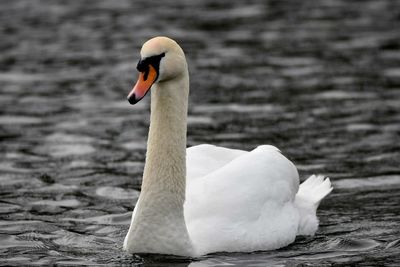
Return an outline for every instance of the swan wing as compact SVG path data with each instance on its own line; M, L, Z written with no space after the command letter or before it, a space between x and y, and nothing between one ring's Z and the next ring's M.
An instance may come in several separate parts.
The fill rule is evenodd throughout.
M298 211L293 203L299 187L299 179L296 167L274 147L265 145L258 147L250 152L239 153L229 161L225 158L225 164L221 161L220 168L215 169L203 176L189 181L187 187L185 207L185 220L191 238L196 249L202 254L220 251L249 251L275 249L286 245L294 241L297 231L299 219Z
M207 144L203 144L187 148L186 155L187 180L191 180L200 177L202 177L220 168L234 159L249 152L241 150L235 149L230 149Z

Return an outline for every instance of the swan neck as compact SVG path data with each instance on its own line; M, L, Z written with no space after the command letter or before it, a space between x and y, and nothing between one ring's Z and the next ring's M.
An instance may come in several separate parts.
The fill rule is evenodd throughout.
M185 192L186 170L186 145L187 123L188 87L188 78L184 76L168 81L155 84L151 92L151 113L149 134L147 148L146 162L143 179L142 188L142 192L161 189L165 193L170 193L184 201Z
M188 88L188 78L156 84L155 88L152 88L151 119L147 149L146 162L143 177L141 193L133 215L131 225L126 238L124 247L131 252L161 253L188 256L196 255L185 224L184 211L186 172L186 131Z

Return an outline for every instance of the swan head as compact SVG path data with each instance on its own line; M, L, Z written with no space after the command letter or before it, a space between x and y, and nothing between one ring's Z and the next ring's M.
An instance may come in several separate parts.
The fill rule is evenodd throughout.
M155 37L144 43L141 50L141 58L137 64L137 68L139 75L137 82L129 94L127 98L130 104L134 105L141 100L155 83L160 83L175 79L187 71L187 66L184 53L180 46L173 40L167 37Z

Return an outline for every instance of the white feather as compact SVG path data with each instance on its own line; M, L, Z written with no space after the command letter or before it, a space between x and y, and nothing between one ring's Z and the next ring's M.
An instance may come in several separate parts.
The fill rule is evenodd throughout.
M322 199L328 195L333 189L330 182L330 179L320 175L312 175L305 181L301 184L298 192L296 195L295 204L300 214L300 218L298 234L301 235L314 235L317 229L319 224L318 219L316 215L316 211Z

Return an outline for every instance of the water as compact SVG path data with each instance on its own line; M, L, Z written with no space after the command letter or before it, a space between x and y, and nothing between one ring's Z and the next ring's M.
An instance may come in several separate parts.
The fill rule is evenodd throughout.
M305 1L272 1L254 0L241 3L230 1L49 1L18 0L0 2L0 193L0 265L62 265L85 264L91 265L198 266L223 266L310 265L319 266L356 264L398 266L400 262L400 66L400 3L396 1L343 1L339 0ZM155 35L168 35L179 41L186 52L190 66L191 80L188 145L209 143L243 149L251 149L263 143L276 145L297 165L302 179L314 173L320 173L331 176L335 189L321 205L319 210L320 228L314 238L299 237L294 244L276 251L209 255L195 260L160 256L132 256L124 253L121 247L140 188L149 118L149 97L132 108L125 99L136 78L135 67L142 42Z

